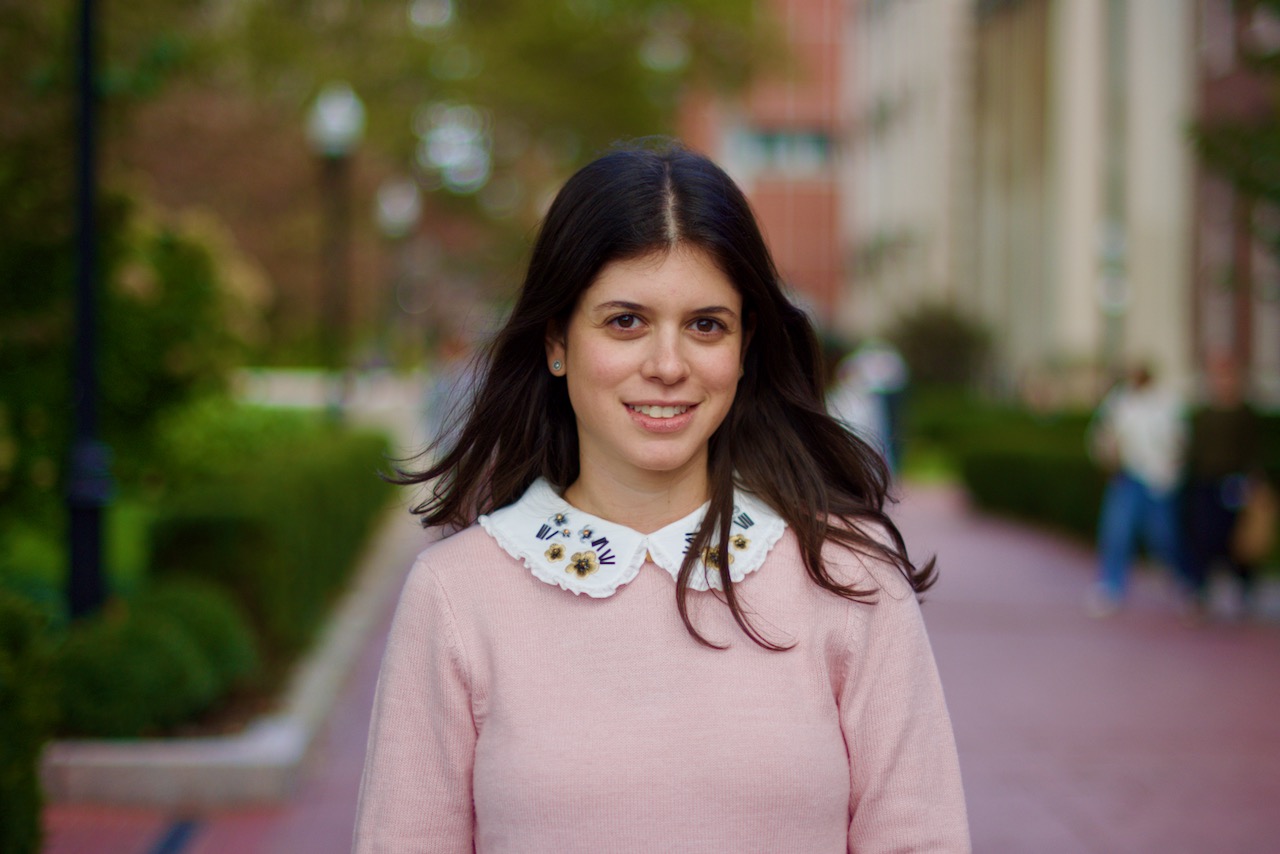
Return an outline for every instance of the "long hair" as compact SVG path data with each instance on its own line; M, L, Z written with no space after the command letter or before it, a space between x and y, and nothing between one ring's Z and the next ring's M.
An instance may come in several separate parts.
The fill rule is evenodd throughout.
M696 630L688 612L688 584L700 554L728 555L735 486L757 496L782 516L795 534L809 577L820 587L851 600L873 602L877 591L842 583L826 571L821 552L827 540L894 566L919 594L935 580L933 560L918 569L908 557L903 538L884 510L890 474L882 457L828 414L823 402L822 363L818 339L807 316L784 296L775 266L745 196L724 171L704 157L669 141L657 147L635 146L613 150L573 174L555 198L540 229L514 310L489 348L487 370L449 443L419 472L399 470L396 483L426 485L429 495L413 509L425 526L467 527L480 516L516 501L539 476L562 492L579 477L578 436L565 380L547 371L544 348L549 330L564 330L580 297L607 264L686 246L703 250L741 293L745 326L753 330L733 405L708 444L709 509L685 556L676 584L676 605L689 633L701 643L715 647ZM719 570L723 598L744 634L766 649L784 649L761 634L742 611L726 561L707 560Z

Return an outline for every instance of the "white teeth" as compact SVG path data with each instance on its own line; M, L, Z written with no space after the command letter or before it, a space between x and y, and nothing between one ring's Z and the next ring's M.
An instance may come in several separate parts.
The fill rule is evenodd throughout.
M682 414L688 410L689 406L664 406L642 405L632 405L630 408L649 417L656 418L671 418L677 415Z

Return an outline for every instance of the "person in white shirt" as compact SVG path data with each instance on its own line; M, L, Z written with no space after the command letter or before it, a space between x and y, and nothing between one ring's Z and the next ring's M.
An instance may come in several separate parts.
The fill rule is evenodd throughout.
M1139 540L1181 580L1185 574L1178 530L1178 494L1187 438L1183 403L1175 393L1156 385L1151 369L1141 364L1106 397L1095 414L1089 430L1090 452L1097 463L1112 473L1101 506L1098 537L1099 577L1089 605L1094 616L1107 616L1120 608L1126 598L1130 568Z

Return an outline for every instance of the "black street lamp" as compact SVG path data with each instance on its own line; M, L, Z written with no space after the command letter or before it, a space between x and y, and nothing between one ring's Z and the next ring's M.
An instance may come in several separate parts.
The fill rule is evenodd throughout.
M102 512L113 494L109 448L97 438L96 291L98 280L98 237L96 225L97 95L95 57L96 16L94 0L81 0L78 51L78 138L76 172L77 277L73 369L73 429L67 493L70 527L70 568L67 591L70 614L74 619L98 611L107 594L102 564Z
M365 111L362 103L352 88L345 83L330 83L323 88L312 105L308 119L308 139L321 161L322 198L325 211L322 256L323 329L325 366L331 371L342 371L336 394L331 393L331 409L340 417L345 410L349 389L349 378L346 364L350 339L349 277L350 273L350 157L362 137L365 123Z

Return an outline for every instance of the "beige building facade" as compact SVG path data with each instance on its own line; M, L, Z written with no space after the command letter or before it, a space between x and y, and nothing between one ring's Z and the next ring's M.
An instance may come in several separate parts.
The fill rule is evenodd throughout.
M1194 114L1195 0L861 0L857 9L850 106L858 133L850 140L853 188L848 234L858 262L843 303L842 321L868 333L920 302L943 300L988 325L996 347L991 380L1002 391L1033 393L1047 403L1090 399L1109 373L1136 359L1147 360L1168 378L1185 384L1192 372L1190 293L1193 270L1193 158L1186 130Z
M851 337L876 333L923 300L956 301L961 272L972 261L965 239L966 203L970 196L972 119L970 99L971 0L859 0L848 4L846 26L851 49L846 52L844 86L849 117L842 147L841 175L846 191L842 215L851 277L841 296L835 319L836 329Z

